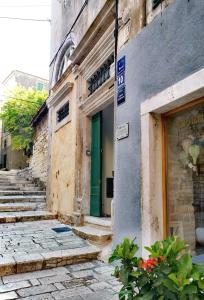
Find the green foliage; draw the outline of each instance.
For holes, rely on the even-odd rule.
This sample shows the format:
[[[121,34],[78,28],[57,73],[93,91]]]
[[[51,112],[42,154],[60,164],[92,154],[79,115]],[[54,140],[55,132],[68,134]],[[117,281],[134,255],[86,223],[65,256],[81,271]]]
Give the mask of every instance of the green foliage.
[[[123,243],[117,246],[109,260],[109,262],[119,261],[119,265],[115,269],[113,276],[119,279],[122,284],[122,287],[119,293],[119,299],[122,300],[178,300],[193,300],[204,299],[204,266],[193,264],[191,256],[187,250],[185,241],[181,240],[177,237],[169,237],[165,240],[154,243],[151,247],[145,247],[149,253],[149,257],[146,261],[139,257],[134,257],[139,247],[133,243],[135,242],[128,239],[125,239]]]
[[[39,109],[47,97],[47,91],[42,91],[24,88],[24,87],[19,86],[8,92],[7,100],[4,104],[0,113],[0,117],[3,121],[6,132],[10,133],[12,138],[12,148],[18,150],[24,149],[28,149],[29,145],[32,140],[33,132],[32,128],[30,127],[30,123],[33,117]]]

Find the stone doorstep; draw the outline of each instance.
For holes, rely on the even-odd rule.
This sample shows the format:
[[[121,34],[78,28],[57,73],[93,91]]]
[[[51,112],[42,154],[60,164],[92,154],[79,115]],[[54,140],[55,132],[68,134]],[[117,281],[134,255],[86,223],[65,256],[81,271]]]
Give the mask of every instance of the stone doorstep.
[[[100,226],[111,230],[111,218],[96,217],[88,216],[84,216],[84,220],[87,225],[90,224]]]
[[[31,221],[48,220],[57,219],[57,214],[54,214],[47,211],[27,211],[25,212],[17,212],[1,213],[0,211],[0,223],[9,223],[24,222]]]
[[[112,237],[112,232],[107,230],[104,230],[96,228],[86,225],[85,226],[79,227],[73,227],[73,232],[77,235],[85,239],[89,239],[88,240],[100,243],[103,243],[111,239]]]
[[[66,250],[54,251],[47,252],[39,254],[38,253],[34,254],[28,254],[25,256],[20,256],[17,254],[13,256],[9,256],[4,258],[0,258],[0,276],[3,276],[40,270],[53,268],[54,267],[62,266],[84,262],[92,260],[96,260],[98,255],[99,255],[100,251],[97,247],[93,246],[87,246],[87,247],[71,249]]]

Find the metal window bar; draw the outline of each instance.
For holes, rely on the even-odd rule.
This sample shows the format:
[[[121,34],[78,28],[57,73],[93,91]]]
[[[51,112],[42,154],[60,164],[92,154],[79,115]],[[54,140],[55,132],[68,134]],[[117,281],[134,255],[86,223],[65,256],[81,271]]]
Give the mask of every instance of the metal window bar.
[[[152,8],[154,9],[164,0],[152,0]]]
[[[57,113],[57,120],[58,124],[60,122],[69,115],[69,102],[68,102],[60,108]]]
[[[92,76],[88,81],[88,84],[89,96],[95,92],[102,84],[110,78],[110,67],[111,65],[114,61],[114,54],[112,54],[105,62]]]

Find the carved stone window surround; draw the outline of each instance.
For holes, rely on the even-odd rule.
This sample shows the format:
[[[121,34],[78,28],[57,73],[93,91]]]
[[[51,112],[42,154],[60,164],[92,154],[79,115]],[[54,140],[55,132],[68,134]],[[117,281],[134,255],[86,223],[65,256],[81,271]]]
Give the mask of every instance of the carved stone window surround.
[[[55,106],[63,99],[64,99],[65,96],[70,93],[72,89],[74,84],[72,82],[68,82],[66,83],[61,87],[59,91],[54,94],[53,94],[48,98],[47,102],[48,108],[52,108],[50,107]]]
[[[92,95],[88,97],[88,80],[101,66],[112,53],[114,53],[114,36],[113,38],[114,22],[109,27],[105,33],[94,47],[87,57],[85,58],[83,62],[79,67],[79,76],[78,95],[79,107],[88,115],[90,114],[93,107],[97,104],[99,107],[105,103],[106,95],[109,95],[111,92],[112,98],[114,93],[109,91],[110,86],[113,86],[114,82],[114,75],[112,70],[110,79],[106,82],[96,91]],[[104,96],[99,94],[104,93]],[[107,96],[108,100],[109,102],[109,96]],[[95,107],[93,110],[95,111]]]
[[[79,107],[86,116],[91,116],[95,114],[99,111],[104,109],[107,106],[113,102],[114,96],[114,76],[110,77],[101,87],[79,104]]]
[[[48,98],[47,103],[49,110],[52,110],[52,115],[53,123],[52,121],[53,126],[53,130],[56,132],[58,130],[66,124],[71,121],[72,105],[71,100],[68,96],[71,91],[73,87],[73,83],[69,82],[68,82],[64,84],[58,92]],[[69,102],[69,115],[61,121],[62,122],[57,123],[57,112],[68,100]]]
[[[87,80],[92,76],[103,63],[114,51],[114,38],[113,34],[114,30],[114,23],[112,23],[105,33],[94,47],[87,57],[85,58],[83,62],[80,66],[80,72],[84,79]]]

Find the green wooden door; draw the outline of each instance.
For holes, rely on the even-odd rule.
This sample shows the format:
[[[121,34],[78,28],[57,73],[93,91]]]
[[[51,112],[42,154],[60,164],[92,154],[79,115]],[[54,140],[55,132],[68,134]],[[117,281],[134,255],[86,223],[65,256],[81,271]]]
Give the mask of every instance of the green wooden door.
[[[97,113],[96,115],[92,117],[92,136],[91,157],[91,181],[90,200],[90,215],[93,216],[100,217],[101,215],[101,113]]]

